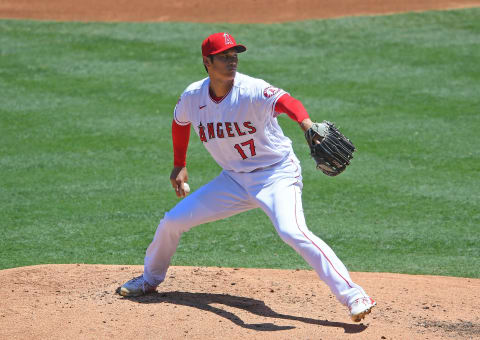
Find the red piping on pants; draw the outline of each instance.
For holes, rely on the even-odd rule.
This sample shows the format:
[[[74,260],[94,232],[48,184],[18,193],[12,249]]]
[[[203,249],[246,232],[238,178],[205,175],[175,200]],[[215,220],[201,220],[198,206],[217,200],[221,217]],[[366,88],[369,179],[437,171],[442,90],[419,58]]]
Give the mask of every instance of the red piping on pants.
[[[327,260],[332,267],[335,271],[347,284],[350,288],[353,288],[349,282],[340,274],[330,260],[321,249],[318,245],[317,245],[301,230],[297,219],[296,208],[296,201],[297,203],[296,196],[295,187],[293,187],[295,196],[295,217],[297,225],[298,228],[303,235],[318,249]]]

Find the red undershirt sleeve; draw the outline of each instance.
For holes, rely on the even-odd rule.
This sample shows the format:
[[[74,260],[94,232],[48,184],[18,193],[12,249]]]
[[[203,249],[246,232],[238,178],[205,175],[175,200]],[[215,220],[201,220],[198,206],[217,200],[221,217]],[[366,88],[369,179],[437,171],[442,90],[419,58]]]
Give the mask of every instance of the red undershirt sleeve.
[[[275,112],[280,113],[285,113],[293,120],[299,123],[301,123],[304,119],[309,118],[308,114],[302,103],[298,100],[292,97],[288,94],[283,94],[277,101],[275,107]]]
[[[172,139],[173,143],[174,163],[174,167],[186,167],[186,157],[189,140],[190,134],[190,128],[191,124],[183,125],[177,124],[174,119],[172,122]]]

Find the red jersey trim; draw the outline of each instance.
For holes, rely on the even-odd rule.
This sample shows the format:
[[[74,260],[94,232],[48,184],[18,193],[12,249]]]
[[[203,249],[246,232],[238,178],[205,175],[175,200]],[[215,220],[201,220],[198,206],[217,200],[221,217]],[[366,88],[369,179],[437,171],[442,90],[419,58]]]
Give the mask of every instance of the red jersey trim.
[[[191,123],[187,121],[187,122],[180,121],[177,117],[177,114],[176,109],[175,107],[174,114],[174,119],[177,124],[183,126],[190,124]]]
[[[229,91],[223,97],[219,97],[213,96],[212,95],[210,91],[210,86],[208,90],[209,96],[209,98],[216,104],[220,104],[231,92],[234,86],[234,84],[233,84]]]

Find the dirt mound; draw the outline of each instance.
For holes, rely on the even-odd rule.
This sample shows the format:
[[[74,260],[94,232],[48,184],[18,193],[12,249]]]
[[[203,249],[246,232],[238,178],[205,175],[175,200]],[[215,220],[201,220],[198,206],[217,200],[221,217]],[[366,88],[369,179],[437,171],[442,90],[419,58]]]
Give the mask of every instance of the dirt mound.
[[[164,1],[138,0],[133,1],[123,0],[85,0],[81,1],[49,0],[36,1],[24,0],[1,0],[0,5],[0,18],[26,18],[33,19],[75,21],[164,21],[209,22],[260,23],[267,23],[359,15],[397,13],[401,12],[476,7],[480,6],[480,0],[424,0],[420,1],[410,0],[395,1],[391,0],[344,0],[340,1],[322,0],[279,0],[275,1],[255,0],[244,0],[233,3],[228,1],[216,0],[186,0]]]
[[[155,294],[137,298],[124,298],[115,294],[116,288],[125,281],[142,273],[143,266],[94,265],[73,264],[69,265],[43,265],[10,269],[0,271],[0,339],[88,339],[111,338],[168,339],[252,339],[256,338],[295,339],[412,339],[467,339],[480,338],[480,312],[477,305],[480,300],[480,279],[373,273],[352,273],[352,278],[363,286],[377,301],[378,305],[362,324],[351,322],[346,308],[338,303],[325,284],[318,279],[313,271],[291,270],[186,267],[171,267],[166,280]]]

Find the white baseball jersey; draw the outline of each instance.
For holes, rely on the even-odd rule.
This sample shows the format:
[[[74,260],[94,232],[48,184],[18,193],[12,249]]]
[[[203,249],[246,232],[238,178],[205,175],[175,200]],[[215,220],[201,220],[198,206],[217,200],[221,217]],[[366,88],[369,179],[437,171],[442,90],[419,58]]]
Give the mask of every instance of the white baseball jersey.
[[[175,108],[174,117],[177,124],[184,125],[191,123],[200,139],[213,158],[223,169],[238,172],[248,172],[275,164],[286,158],[292,152],[292,144],[290,139],[284,135],[282,130],[278,123],[274,110],[276,101],[286,92],[272,86],[266,82],[237,72],[233,86],[229,93],[218,102],[211,98],[209,91],[210,78],[206,78],[188,86],[181,96]]]

